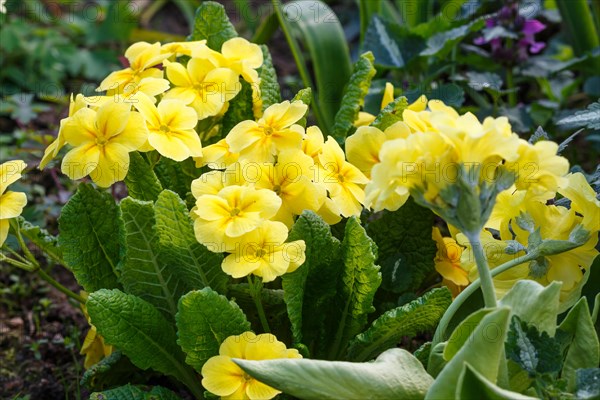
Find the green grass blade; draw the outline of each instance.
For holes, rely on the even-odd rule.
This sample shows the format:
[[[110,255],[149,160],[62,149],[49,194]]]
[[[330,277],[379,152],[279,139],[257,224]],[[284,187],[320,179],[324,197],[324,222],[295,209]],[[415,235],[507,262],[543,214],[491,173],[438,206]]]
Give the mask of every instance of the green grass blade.
[[[600,46],[600,41],[587,0],[571,0],[567,2],[563,1],[557,1],[556,3],[573,46],[576,55],[581,56],[599,46]]]

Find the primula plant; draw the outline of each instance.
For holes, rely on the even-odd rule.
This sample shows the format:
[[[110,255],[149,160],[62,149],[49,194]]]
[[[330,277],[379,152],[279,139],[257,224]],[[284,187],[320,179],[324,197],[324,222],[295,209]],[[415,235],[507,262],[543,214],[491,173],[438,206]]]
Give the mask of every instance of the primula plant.
[[[81,183],[61,212],[57,238],[19,217],[27,200],[25,194],[6,190],[27,168],[23,161],[8,161],[0,166],[0,244],[9,239],[20,246],[3,245],[2,262],[33,272],[79,303],[91,326],[82,348],[86,371],[82,381],[96,399],[181,398],[268,399],[276,397],[310,399],[468,399],[591,398],[598,395],[600,347],[596,331],[600,296],[591,310],[582,291],[597,264],[600,200],[583,173],[570,171],[569,161],[560,155],[562,146],[539,136],[527,141],[515,134],[507,117],[478,119],[472,112],[461,113],[438,99],[395,97],[393,85],[387,85],[377,116],[361,109],[376,71],[372,52],[363,53],[355,64],[331,127],[311,125],[312,89],[304,88],[291,99],[282,99],[268,48],[239,37],[219,4],[205,1],[198,10],[195,30],[185,43],[135,43],[125,51],[126,67],[109,75],[99,84],[97,96],[72,95],[68,114],[40,163],[40,169],[59,161],[63,174]],[[26,242],[36,245],[48,259],[66,266],[83,289],[78,294],[66,288],[42,269]],[[538,46],[531,36],[542,28],[535,21],[519,20],[523,46]],[[109,190],[123,181],[129,195],[121,199]],[[486,25],[491,30],[505,22],[501,19]],[[491,41],[492,48],[500,52],[501,42]]]

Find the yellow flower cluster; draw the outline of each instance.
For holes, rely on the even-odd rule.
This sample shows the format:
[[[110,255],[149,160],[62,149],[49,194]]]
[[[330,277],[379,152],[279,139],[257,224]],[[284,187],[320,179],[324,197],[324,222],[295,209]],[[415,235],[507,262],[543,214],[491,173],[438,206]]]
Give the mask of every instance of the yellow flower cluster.
[[[565,159],[556,155],[558,146],[551,142],[539,142],[533,145],[521,139],[513,133],[507,118],[487,118],[481,123],[471,112],[461,115],[438,100],[430,100],[427,110],[416,111],[411,108],[404,110],[402,128],[394,127],[395,132],[378,133],[377,140],[370,139],[374,136],[365,134],[364,128],[348,139],[354,148],[368,147],[373,149],[369,152],[375,156],[366,163],[362,160],[354,161],[366,169],[371,168],[371,181],[366,188],[366,204],[377,210],[385,209],[394,210],[402,206],[411,193],[419,193],[426,201],[438,205],[441,201],[439,194],[462,178],[477,185],[484,184],[490,185],[507,174],[515,174],[518,188],[538,194],[555,191],[569,166]]]
[[[236,125],[223,140],[205,148],[203,156],[197,159],[198,165],[206,165],[212,169],[193,182],[191,191],[197,200],[193,213],[197,239],[213,251],[230,253],[223,262],[223,270],[235,278],[255,274],[268,282],[285,273],[294,271],[304,260],[304,241],[285,243],[294,219],[305,210],[312,210],[330,224],[338,223],[342,218],[360,214],[364,200],[364,186],[369,180],[359,169],[347,161],[339,144],[331,136],[326,141],[318,127],[312,126],[307,129],[296,123],[307,114],[308,107],[300,101],[284,102],[267,107],[263,116],[256,121],[243,121]]]
[[[241,38],[233,38],[224,43],[220,52],[211,49],[202,41],[166,44],[139,42],[130,46],[125,53],[128,67],[112,73],[102,81],[97,90],[106,92],[106,96],[85,97],[79,93],[71,102],[68,117],[61,121],[57,138],[46,150],[39,168],[44,168],[66,143],[72,147],[63,159],[62,171],[72,179],[80,179],[89,175],[98,186],[107,187],[125,178],[129,167],[129,153],[136,151],[146,151],[155,150],[163,156],[180,162],[190,157],[202,157],[201,139],[195,129],[199,120],[222,115],[227,111],[229,103],[241,90],[240,77],[250,83],[256,92],[260,80],[256,69],[262,67],[263,55],[260,47]],[[185,65],[179,62],[179,56],[190,57]]]
[[[19,192],[6,191],[7,187],[21,178],[22,171],[26,168],[25,162],[18,160],[6,162],[0,165],[0,246],[3,245],[7,237],[10,226],[9,219],[18,217],[27,203],[27,197],[25,193]]]
[[[239,366],[232,361],[233,358],[247,360],[265,360],[283,358],[303,358],[296,349],[289,349],[272,334],[264,334],[256,335],[251,332],[246,332],[240,335],[231,336],[224,340],[219,349],[219,355],[211,358],[203,365],[201,372],[203,377],[202,384],[208,391],[226,400],[267,400],[273,398],[281,392],[259,381],[245,373]]]

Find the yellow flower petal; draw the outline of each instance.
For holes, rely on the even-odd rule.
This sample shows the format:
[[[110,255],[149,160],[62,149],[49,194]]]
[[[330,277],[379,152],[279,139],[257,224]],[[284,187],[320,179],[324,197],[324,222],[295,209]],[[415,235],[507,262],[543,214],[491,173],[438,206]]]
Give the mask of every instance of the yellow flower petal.
[[[22,171],[26,168],[26,163],[21,160],[15,160],[11,161],[8,161],[0,165],[0,195],[5,192],[6,188],[13,183],[20,179]]]
[[[203,377],[202,382],[203,387],[209,391],[219,396],[226,396],[236,392],[243,383],[243,378],[244,372],[233,362],[229,356],[220,355],[211,358],[203,365],[201,373]]]
[[[97,168],[90,172],[90,176],[95,183],[101,187],[109,187],[115,182],[124,180],[124,179],[127,174],[130,160],[128,148],[118,143],[111,142],[104,147],[104,151],[100,153]]]
[[[100,155],[99,149],[95,143],[89,143],[72,149],[64,156],[61,166],[62,172],[74,180],[78,180],[91,173],[95,169],[97,168]]]
[[[8,191],[0,196],[0,219],[7,219],[14,218],[20,215],[23,209],[27,203],[27,197],[25,193]]]
[[[9,232],[10,225],[9,221],[4,219],[0,219],[0,246],[2,246],[6,240]]]

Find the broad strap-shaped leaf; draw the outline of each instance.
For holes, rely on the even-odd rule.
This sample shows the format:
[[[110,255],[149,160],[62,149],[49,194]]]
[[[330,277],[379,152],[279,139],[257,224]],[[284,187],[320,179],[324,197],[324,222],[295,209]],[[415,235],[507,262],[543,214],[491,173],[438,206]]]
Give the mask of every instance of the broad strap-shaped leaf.
[[[128,173],[124,180],[127,187],[129,196],[140,200],[151,201],[155,201],[162,190],[162,186],[156,175],[148,163],[139,152],[132,152],[130,155],[130,161]]]
[[[229,102],[229,107],[223,117],[222,124],[223,124],[222,131],[224,137],[228,134],[232,128],[236,126],[240,122],[247,120],[254,120],[253,105],[253,91],[251,85],[242,79],[240,82],[241,86],[241,90],[236,97]]]
[[[419,361],[406,350],[394,348],[387,351],[380,355],[375,362],[359,363],[305,359],[281,359],[257,361],[233,359],[241,368],[260,381],[300,399],[361,399],[384,400],[394,399],[413,400],[422,399],[434,380],[425,371]]]
[[[550,336],[554,336],[556,329],[556,318],[558,313],[561,282],[553,282],[549,285],[545,287],[535,281],[529,280],[521,280],[516,283],[498,303],[502,306],[506,306],[511,308],[511,314],[516,315],[524,322],[535,327],[541,332],[547,332]]]
[[[263,64],[258,71],[260,79],[260,97],[262,101],[262,111],[274,104],[281,102],[281,90],[277,78],[277,74],[272,62],[272,58],[267,46],[260,45],[263,55]]]
[[[576,371],[579,369],[594,368],[599,366],[600,360],[600,346],[597,334],[591,316],[586,297],[582,297],[569,312],[558,328],[558,332],[563,332],[569,335],[571,339],[564,361],[562,372],[562,377],[568,380],[569,389],[574,389],[576,385]]]
[[[197,10],[192,34],[188,38],[189,41],[207,40],[207,46],[214,50],[220,51],[223,43],[230,39],[238,36],[237,32],[227,16],[225,9],[221,4],[211,1],[204,1]]]
[[[167,255],[169,259],[177,260],[184,272],[184,276],[187,281],[187,286],[194,289],[202,288],[207,286],[220,293],[225,294],[229,277],[221,270],[222,254],[212,252],[196,240],[193,228],[193,223],[186,205],[177,194],[166,189],[159,196],[154,208],[156,223],[156,230],[158,234],[161,252]]]
[[[495,383],[498,375],[500,360],[504,355],[504,342],[507,334],[510,312],[509,308],[503,307],[496,309],[484,317],[460,350],[444,367],[428,391],[425,400],[434,399],[446,400],[454,398],[457,385],[465,364],[468,363],[488,380]]]
[[[150,390],[145,387],[136,386],[129,384],[100,392],[95,392],[90,395],[90,400],[181,400],[181,398],[172,391],[160,386],[155,386]]]
[[[354,65],[354,69],[349,81],[344,89],[344,93],[340,108],[336,114],[332,131],[332,135],[338,142],[343,143],[354,126],[354,122],[357,118],[360,110],[364,103],[365,96],[367,95],[372,79],[376,73],[374,66],[374,58],[372,52],[368,52],[360,56],[359,60]]]
[[[48,231],[30,223],[20,216],[18,217],[20,230],[21,234],[27,238],[32,243],[44,253],[53,259],[57,261],[62,259],[62,249],[59,247],[58,238],[50,234]]]
[[[467,363],[465,363],[464,370],[459,379],[456,389],[456,399],[476,399],[499,400],[535,400],[536,398],[527,396],[519,393],[500,388],[495,384],[479,373]]]
[[[178,331],[178,343],[186,354],[186,363],[192,366],[196,371],[200,372],[204,364],[209,358],[218,354],[221,343],[229,336],[238,335],[250,330],[250,324],[243,312],[235,302],[221,295],[209,288],[205,288],[201,290],[190,292],[181,298],[179,304],[179,311],[176,318]]]
[[[368,315],[374,311],[373,300],[381,281],[380,267],[375,264],[377,257],[377,247],[360,224],[360,220],[353,216],[347,221],[344,239],[342,243],[342,255],[344,266],[335,302],[339,311],[339,315],[333,315],[332,318],[339,318],[339,323],[334,341],[330,352],[332,356],[345,353],[349,341],[366,327]]]
[[[172,319],[176,315],[178,299],[190,290],[197,289],[193,285],[201,280],[198,274],[198,268],[185,264],[184,257],[189,256],[189,252],[183,253],[167,249],[170,244],[162,245],[156,225],[155,211],[152,203],[139,201],[128,197],[121,202],[121,208],[126,234],[123,245],[126,249],[126,254],[120,267],[121,275],[120,279],[127,293],[136,295],[149,302]],[[178,220],[174,220],[169,223],[176,225]]]
[[[404,336],[413,337],[419,333],[434,329],[445,311],[452,301],[452,296],[446,288],[439,288],[431,291],[419,298],[405,305],[386,312],[374,321],[366,331],[358,335],[351,342],[348,349],[348,359],[355,361],[366,361],[375,357],[385,350],[398,344]]]
[[[415,290],[434,270],[434,260],[436,252],[436,245],[432,239],[431,228],[435,216],[430,210],[416,204],[413,200],[409,199],[404,206],[395,212],[383,211],[381,217],[368,224],[366,228],[369,235],[377,244],[379,253],[378,264],[380,265],[383,279],[382,288],[395,293],[402,293],[408,290]]]
[[[63,208],[59,220],[59,244],[68,268],[72,271],[78,282],[86,291],[91,292],[103,288],[119,288],[120,284],[117,278],[117,266],[121,257],[121,250],[120,240],[124,235],[124,231],[120,211],[110,193],[94,189],[90,184],[81,183],[75,194]]]
[[[403,112],[409,105],[406,97],[402,96],[397,98],[385,107],[378,115],[371,125],[380,129],[380,130],[384,130],[395,123],[403,120]]]
[[[471,334],[474,330],[481,322],[482,319],[492,311],[492,309],[486,308],[482,308],[469,315],[455,328],[447,342],[445,342],[442,355],[445,361],[449,361],[456,355],[469,339]]]
[[[372,51],[374,55],[376,65],[380,65],[389,68],[402,68],[413,60],[418,57],[420,52],[425,48],[424,39],[407,28],[380,16],[374,15],[365,34],[363,45],[364,51]]]
[[[338,277],[341,271],[340,250],[340,242],[332,236],[330,228],[319,216],[312,212],[306,210],[297,220],[289,235],[288,241],[304,240],[306,244],[306,262],[292,273],[283,275],[282,284],[284,291],[284,298],[291,323],[294,342],[298,343],[302,342],[311,347],[316,344],[323,333],[323,326],[327,321],[336,291]]]
[[[177,338],[173,326],[155,307],[137,296],[126,294],[116,289],[110,290],[103,289],[90,294],[86,305],[93,324],[108,343],[117,347],[138,367],[144,370],[151,369],[173,377],[185,384],[196,394],[200,391],[199,381],[191,368],[185,365],[183,353],[176,343]]]

